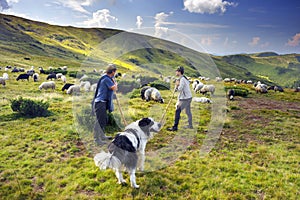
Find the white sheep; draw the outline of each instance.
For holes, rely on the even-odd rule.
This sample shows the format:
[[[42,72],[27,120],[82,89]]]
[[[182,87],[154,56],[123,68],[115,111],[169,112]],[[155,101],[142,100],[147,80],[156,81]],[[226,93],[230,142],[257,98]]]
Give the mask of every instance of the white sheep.
[[[9,75],[7,73],[3,73],[3,77],[6,81],[7,80],[9,79]]]
[[[91,85],[90,90],[90,91],[95,92],[97,87],[97,83],[95,83]]]
[[[195,93],[200,92],[200,91],[204,85],[203,83],[199,81],[199,82],[196,86],[194,90]]]
[[[2,77],[0,77],[0,85],[1,83],[4,88],[6,84],[6,83],[4,78]]]
[[[41,83],[40,87],[39,85],[39,90],[46,89],[44,90],[50,89],[54,90],[56,86],[55,87],[55,82],[53,81],[48,81],[50,82],[45,82]]]
[[[193,96],[192,101],[196,102],[205,103],[212,103],[212,102],[209,98],[205,97],[194,97]]]
[[[213,95],[214,95],[215,90],[215,86],[213,85],[205,85],[200,89],[200,93],[203,94],[207,94],[205,93],[210,92],[212,96]]]
[[[83,90],[87,92],[90,91],[91,83],[88,81],[84,81],[80,83],[80,87],[83,87],[85,89]]]
[[[194,81],[193,79],[192,87],[194,91],[196,87],[200,82],[200,81],[196,79]]]
[[[57,73],[56,75],[56,79],[60,79],[62,75],[63,77],[63,74],[61,73]]]
[[[33,77],[35,83],[36,82],[39,80],[39,74],[38,73],[34,73],[32,77]]]
[[[215,78],[216,82],[221,82],[222,80],[222,78],[221,77],[217,77]]]
[[[67,70],[67,66],[63,66],[62,68],[65,72]]]
[[[78,80],[81,81],[85,79],[89,77],[85,74]]]
[[[61,79],[63,83],[66,83],[67,79],[66,80],[66,76],[62,75],[60,79]]]
[[[267,85],[263,84],[259,83],[261,84],[257,84],[255,88],[256,93],[267,93],[268,91],[267,89]]]
[[[80,92],[80,86],[78,85],[73,85],[69,87],[66,93],[71,95],[74,94],[79,94]]]
[[[147,89],[144,94],[145,100],[148,101],[152,100],[162,103],[164,103],[164,100],[161,96],[160,92],[155,88],[153,87],[151,87]]]

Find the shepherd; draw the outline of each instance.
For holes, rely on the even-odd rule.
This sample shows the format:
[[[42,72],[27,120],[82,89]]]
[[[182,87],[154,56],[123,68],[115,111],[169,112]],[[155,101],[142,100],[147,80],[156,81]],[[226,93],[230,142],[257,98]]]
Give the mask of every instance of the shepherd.
[[[175,116],[174,125],[166,130],[173,131],[177,131],[181,112],[184,108],[188,117],[188,126],[184,126],[184,128],[194,129],[193,128],[192,121],[191,104],[192,98],[192,94],[189,86],[189,82],[187,78],[183,75],[184,73],[184,68],[180,65],[176,70],[176,74],[179,78],[176,80],[175,84],[175,88],[179,93],[176,105],[176,109]]]
[[[113,138],[112,137],[106,136],[104,132],[108,121],[108,117],[107,112],[111,113],[114,109],[113,100],[113,95],[115,90],[116,92],[118,88],[115,79],[114,81],[114,76],[116,73],[117,67],[113,64],[109,64],[106,70],[106,74],[104,75],[99,79],[92,104],[93,108],[93,112],[94,112],[96,116],[96,120],[94,126],[94,140],[97,145],[102,145],[106,143],[105,140],[109,140]]]

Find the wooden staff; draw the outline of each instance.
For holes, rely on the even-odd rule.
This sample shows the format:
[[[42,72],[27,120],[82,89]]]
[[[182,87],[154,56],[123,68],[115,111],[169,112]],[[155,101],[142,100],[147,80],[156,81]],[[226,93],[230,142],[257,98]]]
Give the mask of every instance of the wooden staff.
[[[115,92],[116,100],[118,105],[121,116],[122,119],[125,126],[127,126],[128,125],[126,120],[123,114],[120,104],[119,99],[118,99],[116,91]]]
[[[173,92],[172,95],[171,99],[169,101],[164,113],[163,113],[162,117],[160,121],[160,124],[162,124],[165,117],[167,111],[170,105],[175,93],[177,88],[175,87]]]

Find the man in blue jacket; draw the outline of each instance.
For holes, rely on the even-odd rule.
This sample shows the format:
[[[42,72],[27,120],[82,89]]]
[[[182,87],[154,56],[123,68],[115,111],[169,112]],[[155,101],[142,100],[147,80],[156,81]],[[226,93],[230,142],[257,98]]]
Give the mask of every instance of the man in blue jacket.
[[[94,128],[94,139],[97,145],[100,145],[105,144],[104,140],[108,139],[112,139],[112,137],[109,137],[105,135],[104,131],[107,124],[108,119],[107,112],[111,112],[114,110],[113,103],[113,93],[118,89],[117,84],[114,80],[114,77],[116,73],[117,67],[113,64],[109,64],[106,70],[106,74],[102,76],[98,82],[97,87],[95,94],[94,101],[94,111],[96,115],[97,120],[96,120]]]
[[[190,84],[186,77],[182,74],[184,74],[184,68],[181,66],[179,66],[176,71],[176,76],[180,77],[176,80],[175,85],[175,87],[179,93],[176,105],[176,109],[175,116],[174,125],[170,128],[169,128],[166,130],[173,131],[177,131],[180,118],[180,113],[184,108],[188,117],[188,126],[183,127],[186,128],[193,129],[192,121],[191,104],[192,98],[192,94],[190,88]]]

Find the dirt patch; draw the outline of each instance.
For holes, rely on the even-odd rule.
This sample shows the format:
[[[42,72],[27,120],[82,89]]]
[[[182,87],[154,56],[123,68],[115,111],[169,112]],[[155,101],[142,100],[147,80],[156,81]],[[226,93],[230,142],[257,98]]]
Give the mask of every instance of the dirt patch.
[[[283,138],[286,137],[291,137],[286,135],[276,135],[276,133],[269,134],[264,128],[268,126],[274,121],[273,111],[277,111],[281,113],[295,117],[300,118],[300,102],[294,102],[274,100],[269,98],[263,97],[258,96],[253,98],[237,98],[235,102],[233,102],[237,108],[229,111],[228,115],[232,120],[229,128],[224,128],[221,135],[221,141],[229,141],[245,143],[254,142],[259,143],[263,143],[267,140],[262,140],[262,137],[269,138],[270,140],[275,139],[279,139],[286,140],[290,138]],[[229,102],[229,108],[231,103]]]

